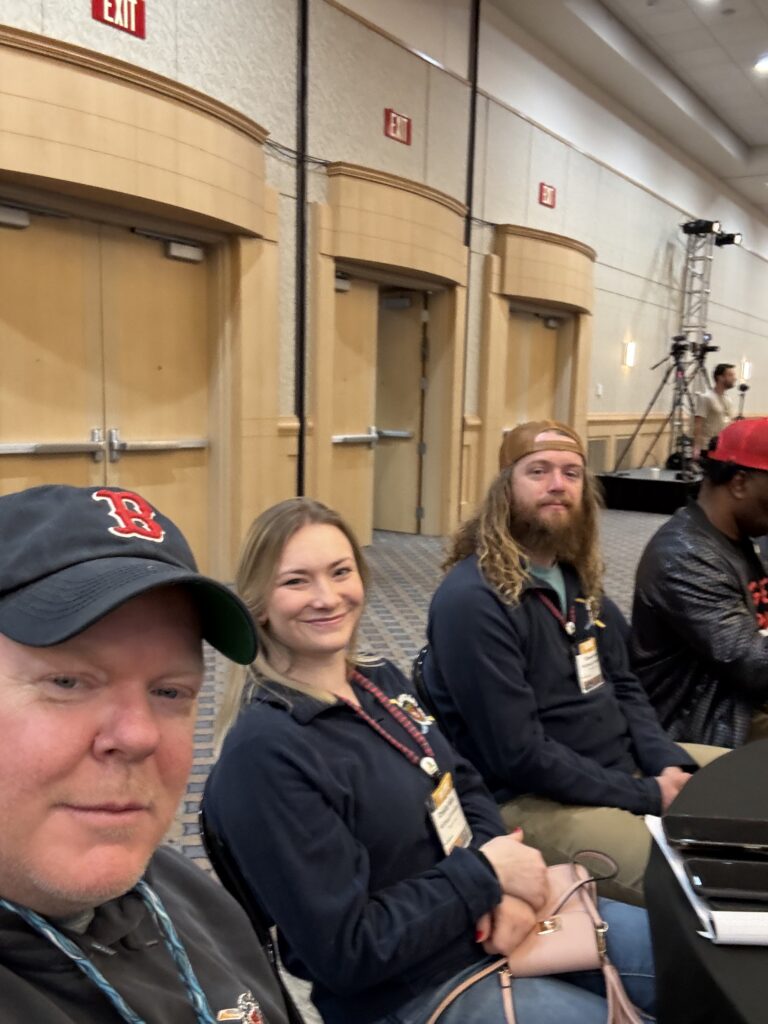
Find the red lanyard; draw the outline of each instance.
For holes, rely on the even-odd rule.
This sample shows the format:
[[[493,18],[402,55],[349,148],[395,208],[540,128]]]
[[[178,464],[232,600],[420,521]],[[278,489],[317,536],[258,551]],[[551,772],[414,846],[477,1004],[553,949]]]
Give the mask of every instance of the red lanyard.
[[[567,621],[564,617],[562,613],[545,594],[537,590],[536,595],[547,608],[560,624],[569,638],[572,638],[576,631],[575,620],[575,607],[571,606]]]
[[[352,711],[411,762],[431,777],[439,776],[439,769],[433,749],[424,736],[401,710],[389,702],[381,690],[359,672],[352,670],[349,678],[371,694],[374,698],[402,727],[420,748],[424,756],[420,757],[392,736],[375,721],[367,712],[344,697],[339,697]]]

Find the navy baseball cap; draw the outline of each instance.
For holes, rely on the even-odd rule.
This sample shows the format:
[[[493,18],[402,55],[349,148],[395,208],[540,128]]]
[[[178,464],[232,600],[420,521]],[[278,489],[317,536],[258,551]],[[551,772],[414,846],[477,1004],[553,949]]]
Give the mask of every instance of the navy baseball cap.
[[[113,487],[75,487],[64,485],[44,485],[0,497],[0,633],[21,644],[38,647],[52,646],[75,636],[130,599],[163,586],[183,585],[199,606],[203,638],[224,655],[241,664],[249,664],[256,655],[257,641],[251,615],[241,600],[225,585],[200,573],[187,542],[176,525],[137,493]]]

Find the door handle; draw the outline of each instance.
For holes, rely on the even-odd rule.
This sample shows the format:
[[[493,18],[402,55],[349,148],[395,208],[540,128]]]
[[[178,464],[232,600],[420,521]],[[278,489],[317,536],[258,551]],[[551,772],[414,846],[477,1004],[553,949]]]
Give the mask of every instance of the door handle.
[[[82,453],[91,454],[95,462],[103,461],[105,446],[102,431],[97,428],[92,428],[90,442],[20,442],[0,443],[0,455],[28,455],[39,456],[65,454],[78,454]]]
[[[375,447],[379,437],[379,433],[374,426],[370,426],[367,433],[353,434],[340,434],[332,436],[332,443],[336,445],[366,445],[371,448]]]
[[[108,432],[108,440],[107,444],[110,462],[117,462],[124,453],[137,452],[161,452],[194,449],[206,449],[210,446],[207,438],[196,438],[165,440],[159,441],[155,440],[127,441],[121,440],[118,428],[111,428]]]
[[[377,429],[377,435],[379,439],[400,439],[409,440],[414,438],[414,431],[402,430]]]

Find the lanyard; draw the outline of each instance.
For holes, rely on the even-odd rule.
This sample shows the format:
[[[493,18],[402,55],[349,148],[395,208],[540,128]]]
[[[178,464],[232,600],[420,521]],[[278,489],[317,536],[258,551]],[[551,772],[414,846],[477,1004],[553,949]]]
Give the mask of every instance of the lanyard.
[[[85,952],[47,920],[32,910],[4,899],[0,898],[0,906],[18,915],[72,960],[75,964],[112,1004],[115,1009],[128,1024],[147,1024],[129,1006],[98,969],[93,965]],[[213,1014],[170,918],[156,894],[144,881],[139,881],[134,888],[155,918],[165,944],[173,959],[195,1012],[198,1024],[215,1024]]]
[[[560,624],[569,638],[572,638],[576,631],[575,620],[575,609],[573,605],[569,610],[568,619],[566,620],[561,612],[545,594],[537,590],[536,595]]]
[[[369,692],[391,717],[395,719],[421,749],[422,753],[420,757],[392,736],[384,729],[364,710],[345,698],[339,697],[352,711],[412,763],[417,766],[429,776],[434,778],[440,774],[438,765],[432,748],[424,736],[400,709],[392,705],[378,687],[360,673],[352,669],[350,676],[350,680]]]

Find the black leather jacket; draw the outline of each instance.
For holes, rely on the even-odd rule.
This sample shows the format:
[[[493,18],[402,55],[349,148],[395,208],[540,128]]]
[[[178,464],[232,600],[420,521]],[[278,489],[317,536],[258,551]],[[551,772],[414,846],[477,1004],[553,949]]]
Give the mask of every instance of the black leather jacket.
[[[638,566],[632,618],[631,660],[665,728],[675,740],[735,747],[745,742],[753,710],[768,699],[768,638],[759,633],[750,583],[765,578],[765,568],[751,540],[732,541],[713,526],[698,503],[693,500],[661,527],[647,546]]]

